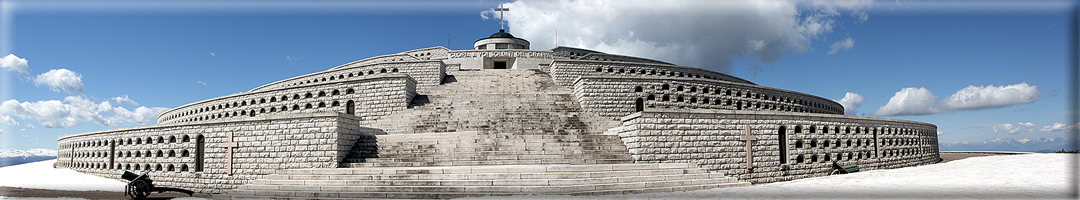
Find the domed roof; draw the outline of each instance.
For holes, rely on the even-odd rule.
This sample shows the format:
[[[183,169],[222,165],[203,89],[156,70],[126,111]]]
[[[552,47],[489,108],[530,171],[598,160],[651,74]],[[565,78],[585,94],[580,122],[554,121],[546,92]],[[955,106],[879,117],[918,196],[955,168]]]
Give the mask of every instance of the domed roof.
[[[499,32],[494,34],[487,38],[517,38],[512,35],[508,33],[505,32],[505,30],[501,29],[500,28]]]

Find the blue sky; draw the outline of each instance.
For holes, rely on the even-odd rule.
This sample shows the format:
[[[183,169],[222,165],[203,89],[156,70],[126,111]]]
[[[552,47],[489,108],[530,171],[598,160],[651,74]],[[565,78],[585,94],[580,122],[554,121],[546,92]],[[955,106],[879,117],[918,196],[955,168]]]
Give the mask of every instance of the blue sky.
[[[558,44],[662,60],[729,73],[761,85],[811,94],[840,101],[850,91],[863,99],[855,114],[929,122],[939,126],[940,142],[979,141],[995,138],[1042,138],[1067,136],[1060,124],[1068,127],[1067,44],[1070,1],[1044,1],[1029,3],[1002,2],[988,6],[970,1],[930,2],[857,2],[850,4],[811,1],[769,2],[777,5],[746,16],[777,16],[772,18],[740,19],[743,4],[698,6],[693,2],[680,2],[654,6],[642,1],[611,6],[612,2],[600,1],[511,2],[507,18],[508,32],[531,41],[537,51],[555,46],[554,30],[558,30]],[[131,4],[111,2],[50,2],[4,1],[2,10],[4,42],[1,55],[14,55],[4,60],[0,114],[0,148],[55,148],[57,136],[114,128],[153,124],[156,112],[196,101],[237,93],[271,82],[326,69],[360,59],[433,46],[447,46],[455,50],[470,49],[473,41],[498,31],[498,20],[488,11],[503,1],[421,2],[341,2],[337,1],[252,3],[244,1],[208,2],[166,2],[154,1]],[[882,109],[905,88],[912,100],[928,92],[937,98],[922,98],[933,105],[908,105]],[[948,97],[965,89],[973,93],[961,104],[947,104]],[[562,13],[554,21],[536,13]],[[687,6],[686,12],[664,13],[669,6],[674,11]],[[731,7],[741,12],[722,12]]]

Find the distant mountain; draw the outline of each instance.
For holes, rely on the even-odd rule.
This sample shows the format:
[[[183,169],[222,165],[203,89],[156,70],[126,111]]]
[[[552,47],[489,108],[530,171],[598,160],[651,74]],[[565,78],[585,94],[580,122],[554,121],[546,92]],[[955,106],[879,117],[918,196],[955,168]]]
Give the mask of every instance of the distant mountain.
[[[52,149],[34,149],[24,150],[12,149],[0,149],[0,167],[15,165],[26,163],[35,162],[53,159],[56,159],[57,155],[57,151]]]
[[[1077,150],[1069,148],[1069,144],[1078,142],[1078,140],[1059,137],[1053,138],[1025,139],[999,138],[995,138],[980,142],[972,141],[945,143],[939,144],[941,151],[1008,151],[1031,152],[1051,152],[1064,149],[1071,150]]]

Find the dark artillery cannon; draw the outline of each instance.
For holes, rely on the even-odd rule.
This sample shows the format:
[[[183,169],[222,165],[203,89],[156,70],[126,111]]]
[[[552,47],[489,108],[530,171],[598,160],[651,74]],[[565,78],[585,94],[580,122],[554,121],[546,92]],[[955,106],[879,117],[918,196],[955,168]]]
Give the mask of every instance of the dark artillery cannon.
[[[845,174],[850,173],[857,172],[860,170],[856,164],[843,165],[839,165],[836,161],[832,163],[834,170],[829,174]]]
[[[163,187],[157,187],[153,185],[153,181],[149,178],[148,171],[145,172],[140,175],[127,171],[120,177],[131,182],[126,185],[126,195],[134,199],[144,199],[152,192],[157,192],[159,193],[168,191],[184,193],[190,196],[195,192],[189,190],[177,188]]]

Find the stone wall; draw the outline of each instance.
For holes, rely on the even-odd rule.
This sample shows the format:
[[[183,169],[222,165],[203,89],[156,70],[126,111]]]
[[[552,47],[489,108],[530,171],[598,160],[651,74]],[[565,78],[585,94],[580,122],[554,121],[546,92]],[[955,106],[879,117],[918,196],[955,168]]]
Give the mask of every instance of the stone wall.
[[[148,171],[155,185],[189,189],[203,193],[216,193],[245,184],[281,169],[312,168],[336,168],[359,138],[364,135],[386,134],[380,130],[358,126],[359,117],[347,114],[322,112],[301,114],[276,114],[260,116],[220,119],[189,123],[143,126],[91,132],[61,137],[58,141],[58,157],[54,167],[71,169],[84,173],[120,180],[120,175],[126,170],[138,173]],[[232,174],[228,174],[228,153],[224,145],[228,142],[230,132],[238,147],[232,149]],[[200,169],[200,151],[202,156]]]
[[[373,120],[397,110],[406,109],[412,97],[416,95],[416,83],[410,76],[400,73],[367,76],[360,79],[334,79],[285,88],[242,93],[205,100],[173,108],[159,115],[158,124],[194,122],[226,118],[251,117],[269,114],[291,113],[340,112],[359,116],[364,120]]]
[[[939,158],[935,125],[919,122],[890,119],[840,115],[762,111],[649,109],[623,117],[623,126],[615,128],[636,162],[655,163],[695,163],[706,169],[722,172],[756,184],[830,175],[833,160],[841,165],[856,164],[863,170],[886,169],[937,163]],[[753,169],[747,169],[745,143],[741,138],[748,124],[756,140],[752,141]]]
[[[754,85],[754,83],[729,75],[698,68],[671,65],[631,62],[596,60],[587,60],[555,59],[550,66],[540,68],[547,70],[545,72],[550,74],[557,85],[568,87],[572,87],[576,79],[581,76],[618,76],[635,77],[651,79],[666,79],[682,77],[687,78],[696,78],[716,80]]]
[[[338,67],[328,70],[299,76],[275,82],[254,88],[248,93],[279,89],[284,89],[300,87],[307,85],[322,83],[329,81],[345,81],[367,79],[372,77],[372,75],[395,74],[403,74],[407,75],[417,82],[422,87],[428,87],[438,85],[445,74],[445,64],[440,60],[416,60],[410,56],[404,55],[410,57],[410,60],[397,61],[367,65],[354,66],[338,68]]]
[[[755,85],[734,83],[730,82],[697,78],[669,78],[661,79],[645,77],[611,76],[583,76],[576,80],[573,88],[575,96],[586,111],[593,112],[605,117],[621,117],[637,111],[637,100],[641,99],[643,108],[682,108],[705,109],[743,110],[765,110],[793,112],[843,114],[843,107],[834,101],[811,95],[779,89]]]

